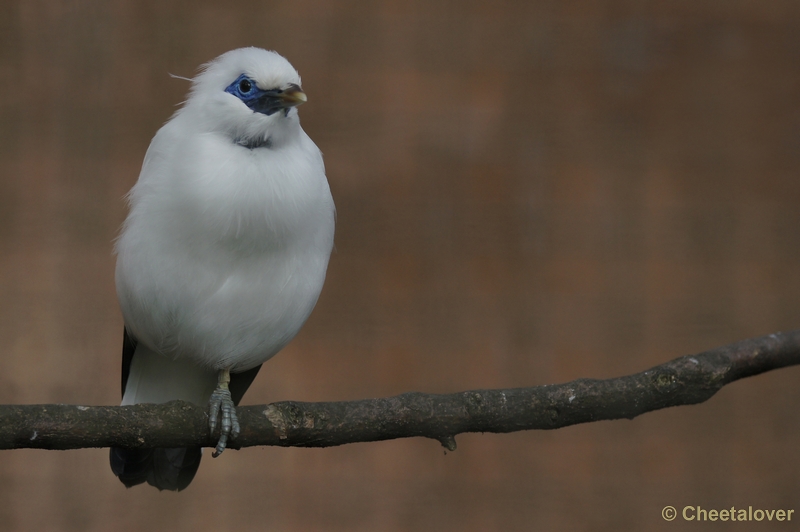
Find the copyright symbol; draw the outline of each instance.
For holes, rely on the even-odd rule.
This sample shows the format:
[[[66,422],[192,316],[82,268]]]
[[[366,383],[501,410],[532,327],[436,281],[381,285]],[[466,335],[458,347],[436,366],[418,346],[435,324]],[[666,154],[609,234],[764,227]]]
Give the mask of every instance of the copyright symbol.
[[[662,511],[662,515],[663,519],[667,521],[671,521],[675,519],[677,515],[677,512],[675,508],[671,506],[665,506]]]

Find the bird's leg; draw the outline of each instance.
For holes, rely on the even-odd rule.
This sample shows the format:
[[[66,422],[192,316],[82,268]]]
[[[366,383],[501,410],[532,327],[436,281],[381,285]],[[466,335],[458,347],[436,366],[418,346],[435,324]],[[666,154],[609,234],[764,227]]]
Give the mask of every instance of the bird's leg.
[[[230,373],[229,369],[224,369],[219,371],[217,387],[212,394],[209,400],[209,426],[211,434],[214,435],[221,412],[220,431],[220,437],[212,457],[218,457],[225,449],[228,438],[234,439],[240,434],[240,427],[236,413],[235,406],[230,393],[228,385],[230,381]]]

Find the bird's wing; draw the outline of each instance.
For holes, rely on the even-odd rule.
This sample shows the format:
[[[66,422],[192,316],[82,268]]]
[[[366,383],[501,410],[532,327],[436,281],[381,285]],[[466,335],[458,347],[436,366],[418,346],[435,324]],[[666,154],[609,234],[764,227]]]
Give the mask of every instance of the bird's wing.
[[[122,358],[121,385],[121,395],[124,396],[126,386],[130,372],[131,365],[138,341],[129,334],[126,327],[124,328]]]
[[[239,404],[244,394],[252,383],[261,368],[261,364],[245,372],[237,373],[231,373],[230,378],[229,389],[235,406]]]

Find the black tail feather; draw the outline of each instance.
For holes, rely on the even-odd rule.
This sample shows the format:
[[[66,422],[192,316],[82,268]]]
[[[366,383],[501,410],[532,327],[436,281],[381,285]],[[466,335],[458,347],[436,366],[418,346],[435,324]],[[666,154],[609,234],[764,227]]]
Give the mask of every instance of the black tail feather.
[[[126,487],[131,487],[145,482],[162,490],[181,491],[189,485],[197,472],[201,458],[201,448],[197,447],[184,448],[132,449],[110,448],[110,463],[113,472]]]
[[[111,468],[114,473],[126,487],[131,487],[142,483],[146,481],[152,464],[152,459],[153,449],[132,450],[119,448],[110,448],[110,462]]]

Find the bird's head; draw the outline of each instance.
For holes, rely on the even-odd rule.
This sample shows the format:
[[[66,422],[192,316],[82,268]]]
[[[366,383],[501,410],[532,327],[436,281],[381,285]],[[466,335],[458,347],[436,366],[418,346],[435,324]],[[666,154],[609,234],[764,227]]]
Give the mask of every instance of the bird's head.
[[[299,74],[285,58],[274,52],[252,47],[233,50],[222,55],[205,65],[194,79],[190,95],[182,112],[188,113],[199,122],[198,126],[204,130],[228,135],[233,142],[249,148],[268,147],[284,142],[299,132],[299,122],[295,107],[306,101],[306,96],[301,87]]]

